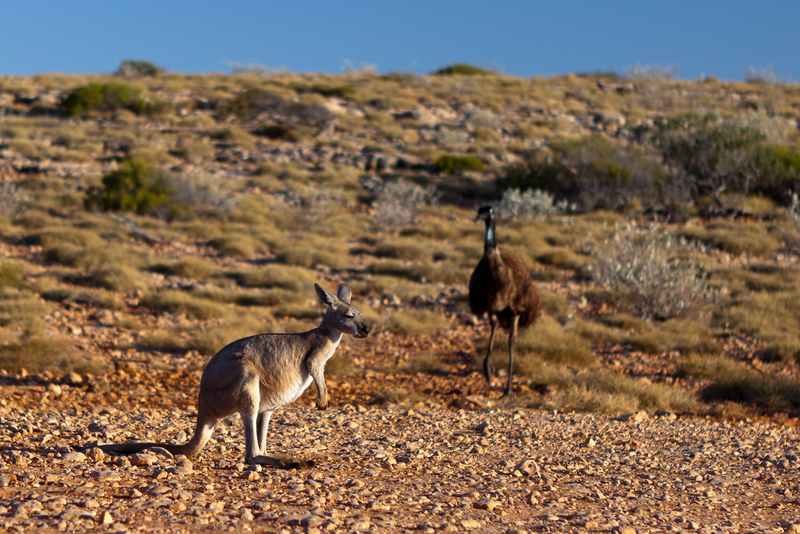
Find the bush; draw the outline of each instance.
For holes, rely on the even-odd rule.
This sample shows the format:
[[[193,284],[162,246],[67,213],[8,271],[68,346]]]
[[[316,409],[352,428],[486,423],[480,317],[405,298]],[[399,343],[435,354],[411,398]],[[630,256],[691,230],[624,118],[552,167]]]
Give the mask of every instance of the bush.
[[[4,215],[10,218],[14,218],[24,210],[24,196],[15,182],[5,182],[0,185],[0,215]]]
[[[594,260],[591,270],[592,277],[601,285],[622,299],[622,303],[642,318],[666,319],[680,315],[693,306],[717,300],[720,293],[708,286],[706,278],[693,259],[685,256],[686,251],[670,232],[660,232],[654,227],[639,229],[635,227],[617,225],[612,236],[601,243],[591,247],[591,254]]]
[[[125,84],[113,83],[95,83],[77,88],[68,94],[60,103],[66,117],[73,117],[81,116],[90,111],[110,112],[125,109],[137,114],[143,114],[153,111],[153,104],[141,99],[139,91]]]
[[[539,151],[526,163],[509,167],[505,175],[496,182],[501,189],[517,188],[521,190],[538,189],[575,204],[577,208],[588,211],[598,209],[621,209],[639,202],[651,204],[662,203],[671,192],[667,186],[667,171],[641,148],[619,143],[603,136],[588,136],[583,138],[554,141],[548,151]]]
[[[89,190],[85,199],[86,209],[92,209],[98,206],[107,211],[130,211],[138,213],[151,213],[169,200],[169,190],[166,185],[164,177],[156,168],[151,167],[139,160],[130,160],[121,164],[118,170],[105,174],[102,180],[103,188],[94,187]]]
[[[151,77],[156,76],[165,72],[162,68],[148,61],[127,59],[122,61],[114,75],[130,78]]]
[[[489,75],[494,74],[494,72],[471,65],[461,63],[463,64],[455,64],[443,67],[434,72],[435,75],[444,75],[448,76],[455,75]]]
[[[674,119],[660,119],[655,122],[656,134],[653,139],[662,152],[664,161],[677,168],[688,177],[690,193],[696,205],[702,196],[710,196],[719,206],[723,205],[720,195],[723,191],[749,193],[755,173],[755,150],[760,142],[766,139],[766,135],[755,128],[741,126],[734,123],[720,121],[718,117],[712,114],[700,115],[688,114],[682,117]]]
[[[301,137],[301,133],[295,128],[286,124],[272,123],[266,123],[261,125],[251,132],[255,135],[266,137],[270,139],[288,141],[293,142],[298,141]]]
[[[485,167],[484,163],[478,158],[467,156],[443,155],[435,162],[437,172],[449,174],[461,171],[483,171]]]
[[[567,207],[567,201],[554,202],[552,195],[541,190],[531,190],[523,192],[515,188],[505,191],[497,210],[501,219],[507,221],[519,219],[540,219],[557,215],[564,213]]]
[[[315,186],[300,192],[296,191],[289,191],[283,195],[283,200],[286,207],[295,217],[298,221],[307,227],[312,227],[333,216],[341,209],[341,190],[332,189],[327,186]]]
[[[412,221],[416,212],[421,208],[433,205],[436,199],[434,187],[422,187],[412,182],[401,179],[397,181],[388,183],[383,186],[377,198],[373,203],[373,218],[378,224],[391,226],[408,224]]]
[[[225,117],[233,115],[246,120],[259,119],[268,119],[273,123],[295,126],[301,125],[316,128],[321,130],[326,128],[335,120],[335,115],[328,108],[321,104],[308,104],[286,100],[278,95],[259,89],[250,89],[238,95],[220,108],[220,116]]]

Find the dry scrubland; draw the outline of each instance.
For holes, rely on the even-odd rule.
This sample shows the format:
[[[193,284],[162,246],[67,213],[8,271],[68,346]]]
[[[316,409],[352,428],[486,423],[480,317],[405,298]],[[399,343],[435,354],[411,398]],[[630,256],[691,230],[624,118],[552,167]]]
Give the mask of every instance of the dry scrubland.
[[[200,76],[155,72],[129,65],[120,75],[0,77],[0,357],[1,523],[8,529],[157,529],[167,523],[189,529],[434,531],[579,530],[791,530],[796,517],[798,380],[800,276],[800,212],[793,192],[800,190],[800,87],[753,75],[747,82],[676,81],[664,70],[523,79],[462,67],[424,76],[353,71],[339,76],[249,72]],[[67,455],[82,443],[142,438],[186,439],[203,362],[229,341],[257,332],[306,330],[317,323],[323,311],[311,288],[315,281],[330,289],[346,281],[373,333],[365,340],[347,339],[327,367],[332,410],[320,415],[298,407],[278,416],[270,431],[278,453],[304,452],[322,465],[308,473],[242,472],[239,422],[219,432],[195,463],[160,456],[132,466],[115,457]],[[473,222],[476,207],[491,201],[503,217],[497,240],[527,261],[543,300],[543,317],[519,340],[513,399],[485,386],[475,362],[484,353],[488,327],[467,310],[466,283],[482,252],[482,227]],[[503,342],[496,346],[497,369],[507,361]],[[419,445],[419,432],[434,438]]]

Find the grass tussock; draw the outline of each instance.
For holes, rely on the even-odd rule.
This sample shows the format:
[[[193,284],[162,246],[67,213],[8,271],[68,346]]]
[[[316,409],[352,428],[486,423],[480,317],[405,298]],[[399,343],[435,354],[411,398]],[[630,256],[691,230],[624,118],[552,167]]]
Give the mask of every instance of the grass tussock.
[[[515,353],[515,367],[514,372],[524,376],[534,376],[540,359],[552,362],[583,367],[590,367],[596,365],[596,358],[592,352],[590,343],[571,324],[565,327],[560,324],[551,316],[543,314],[532,327],[528,328],[518,335]],[[496,368],[505,368],[508,364],[508,347],[506,334],[503,332],[496,337],[493,353],[493,362]]]
[[[385,328],[391,332],[401,334],[412,335],[432,335],[450,326],[450,320],[445,317],[441,312],[436,311],[408,309],[392,313],[385,321]]]
[[[709,358],[692,355],[683,360],[681,368],[682,372],[689,376],[706,379],[712,382],[700,393],[704,401],[730,401],[755,405],[762,408],[777,410],[788,409],[797,409],[800,405],[800,383],[786,376],[772,376],[726,357]]]
[[[190,318],[203,320],[228,317],[232,315],[233,311],[231,307],[204,298],[196,297],[181,291],[170,290],[146,294],[140,301],[140,305],[154,309],[158,311],[176,314],[183,314]]]
[[[721,346],[715,341],[712,329],[707,325],[695,320],[684,319],[668,321],[649,331],[637,334],[629,338],[629,342],[635,349],[655,354],[676,350],[684,352],[693,352],[705,354],[720,354]]]
[[[206,356],[211,356],[230,343],[238,339],[271,331],[272,323],[268,316],[259,318],[248,316],[242,316],[235,319],[222,321],[220,324],[197,331],[188,341],[188,347]]]
[[[778,240],[775,234],[768,227],[749,224],[744,224],[725,222],[716,222],[703,226],[686,226],[680,232],[680,236],[733,254],[744,254],[759,257],[767,256],[775,252],[778,246]]]
[[[404,362],[401,366],[396,369],[396,372],[409,375],[426,374],[432,374],[436,375],[447,374],[450,370],[450,366],[435,354],[428,351],[421,351],[413,353],[410,359]]]
[[[280,288],[298,292],[307,292],[310,296],[313,291],[313,285],[317,280],[317,276],[312,272],[304,268],[275,264],[270,264],[261,269],[249,271],[238,271],[229,274],[239,285],[245,287]]]
[[[0,368],[10,372],[16,372],[22,369],[34,373],[46,371],[59,372],[98,373],[106,368],[101,362],[87,358],[73,346],[57,339],[40,337],[27,338],[0,345]]]

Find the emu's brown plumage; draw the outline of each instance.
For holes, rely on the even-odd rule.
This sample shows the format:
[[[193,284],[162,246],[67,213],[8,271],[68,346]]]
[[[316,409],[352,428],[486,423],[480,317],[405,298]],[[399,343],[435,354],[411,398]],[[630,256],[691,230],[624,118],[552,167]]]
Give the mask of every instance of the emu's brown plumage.
[[[505,394],[510,396],[511,390],[515,343],[518,330],[529,326],[537,319],[540,309],[539,297],[531,279],[529,270],[518,256],[509,250],[498,248],[495,242],[495,225],[491,206],[485,206],[479,210],[477,220],[485,220],[486,227],[484,255],[474,270],[469,283],[469,301],[471,310],[478,315],[488,314],[491,328],[488,350],[483,363],[484,375],[489,383],[493,372],[491,356],[495,333],[498,325],[509,332],[509,358],[508,381]]]

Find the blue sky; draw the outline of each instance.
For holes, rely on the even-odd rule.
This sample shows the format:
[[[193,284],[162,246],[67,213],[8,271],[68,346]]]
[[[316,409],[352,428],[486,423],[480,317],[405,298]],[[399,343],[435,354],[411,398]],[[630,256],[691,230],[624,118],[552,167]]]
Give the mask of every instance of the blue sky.
[[[708,74],[727,80],[742,80],[747,68],[770,66],[779,78],[800,81],[800,2],[720,0],[627,1],[599,0],[536,1],[406,0],[401,2],[329,0],[199,2],[183,0],[94,1],[28,0],[21,2],[5,2],[0,13],[0,74],[32,74],[44,72],[89,73],[113,72],[124,58],[149,60],[171,71],[191,73],[228,72],[228,63],[255,63],[296,72],[341,72],[346,62],[374,64],[379,72],[402,71],[424,74],[451,63],[466,62],[520,76],[546,75],[603,70],[624,72],[636,63],[643,65],[680,66],[678,77],[692,80]]]

